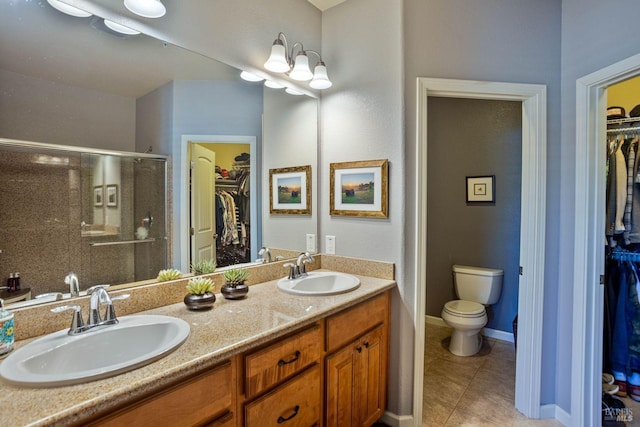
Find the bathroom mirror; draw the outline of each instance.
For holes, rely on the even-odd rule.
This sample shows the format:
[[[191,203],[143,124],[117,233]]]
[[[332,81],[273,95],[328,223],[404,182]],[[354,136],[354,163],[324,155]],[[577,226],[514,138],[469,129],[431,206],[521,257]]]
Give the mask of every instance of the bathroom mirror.
[[[218,61],[144,35],[127,36],[110,31],[99,17],[75,18],[58,12],[45,1],[37,2],[15,1],[0,3],[0,137],[52,144],[165,155],[170,156],[171,168],[169,228],[174,232],[170,235],[169,264],[185,271],[190,259],[188,238],[189,229],[183,217],[188,214],[188,183],[183,179],[189,166],[186,146],[202,137],[251,136],[255,138],[255,153],[249,153],[255,165],[255,185],[251,188],[256,202],[256,219],[251,237],[255,246],[268,246],[296,251],[304,250],[305,234],[317,234],[316,205],[313,201],[313,215],[304,217],[273,217],[268,210],[268,174],[270,168],[311,165],[315,189],[317,168],[317,98],[291,96],[280,90],[263,89],[261,84],[242,81],[237,70]],[[0,252],[0,277],[4,282],[11,271],[20,271],[24,282],[29,283],[29,266],[4,264]],[[234,115],[232,120],[222,113],[231,110],[230,103],[235,104],[234,109],[246,112],[246,116]],[[69,292],[61,276],[47,279],[60,285],[60,292]],[[138,105],[148,100],[151,106],[141,115]],[[179,124],[165,119],[168,112],[182,120]],[[212,92],[199,90],[197,84],[205,82]],[[153,103],[163,96],[171,98],[169,103]]]

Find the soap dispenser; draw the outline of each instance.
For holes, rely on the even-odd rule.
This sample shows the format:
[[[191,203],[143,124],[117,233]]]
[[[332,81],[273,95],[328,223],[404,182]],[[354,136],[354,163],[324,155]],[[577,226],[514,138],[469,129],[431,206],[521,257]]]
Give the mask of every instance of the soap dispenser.
[[[6,309],[4,307],[4,301],[0,298],[0,358],[4,357],[13,350],[14,344],[14,314]]]

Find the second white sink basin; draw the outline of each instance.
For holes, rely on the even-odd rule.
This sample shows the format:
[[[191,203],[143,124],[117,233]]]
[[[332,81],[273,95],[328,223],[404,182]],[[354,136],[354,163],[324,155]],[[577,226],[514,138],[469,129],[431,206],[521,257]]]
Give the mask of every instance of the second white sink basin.
[[[318,272],[311,272],[301,278],[290,280],[286,278],[278,280],[278,288],[283,291],[288,293],[300,295],[326,295],[343,293],[351,291],[360,286],[360,280],[356,277],[349,274],[337,272],[326,272],[320,271]]]
[[[18,385],[37,387],[50,387],[75,384],[108,377],[140,367],[162,358],[179,346],[187,339],[190,331],[189,324],[181,319],[157,315],[134,315],[121,317],[118,324],[70,337],[65,330],[42,337],[13,352],[0,365],[0,375],[7,382]]]

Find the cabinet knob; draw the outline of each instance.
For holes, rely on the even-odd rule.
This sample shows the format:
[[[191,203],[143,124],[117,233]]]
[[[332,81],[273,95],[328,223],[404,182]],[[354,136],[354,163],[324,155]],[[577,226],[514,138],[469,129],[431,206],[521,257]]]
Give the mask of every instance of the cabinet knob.
[[[362,344],[364,344],[365,348],[369,348],[369,344],[370,345],[368,341],[366,341]]]
[[[289,416],[288,417],[284,417],[280,416],[277,420],[277,424],[281,424],[292,419],[297,415],[300,408],[299,404],[298,406],[297,404],[293,409],[293,413]]]
[[[358,352],[359,353],[363,352],[362,351],[362,347],[361,346],[357,346],[356,349]]]

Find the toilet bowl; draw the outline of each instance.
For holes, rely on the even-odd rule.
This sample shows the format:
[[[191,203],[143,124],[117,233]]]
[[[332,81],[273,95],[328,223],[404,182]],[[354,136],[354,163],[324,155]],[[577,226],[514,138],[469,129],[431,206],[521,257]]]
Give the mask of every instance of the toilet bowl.
[[[503,270],[457,265],[453,265],[454,286],[459,299],[447,302],[443,308],[441,316],[444,322],[453,329],[449,349],[451,353],[460,356],[471,356],[475,354],[481,349],[482,341],[481,331],[488,321],[485,305],[495,304],[499,299],[502,286]]]
[[[449,348],[450,352],[458,356],[471,356],[479,352],[482,345],[482,339],[481,330],[486,325],[488,320],[485,308],[482,304],[470,301],[458,300],[446,302],[441,315],[443,320],[453,329]]]

